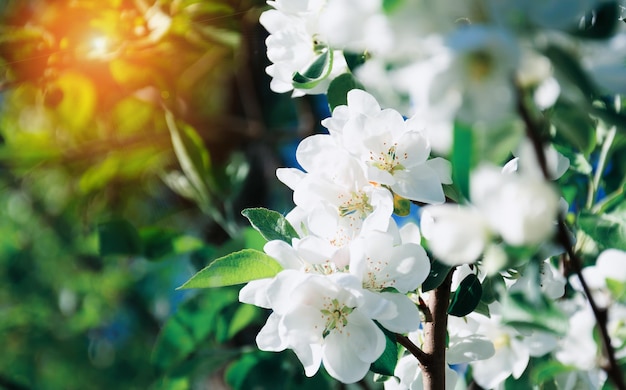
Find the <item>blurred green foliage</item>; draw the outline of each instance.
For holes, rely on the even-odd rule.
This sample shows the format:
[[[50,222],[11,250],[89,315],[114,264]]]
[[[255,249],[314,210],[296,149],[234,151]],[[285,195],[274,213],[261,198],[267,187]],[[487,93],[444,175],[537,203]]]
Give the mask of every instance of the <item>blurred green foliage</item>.
[[[289,193],[274,180],[280,149],[315,130],[315,111],[310,98],[296,102],[268,91],[263,29],[256,22],[265,2],[254,0],[0,0],[0,279],[4,285],[0,292],[0,389],[125,389],[248,388],[252,382],[264,388],[329,387],[325,375],[306,380],[293,355],[256,352],[253,339],[268,313],[237,302],[237,288],[208,291],[178,291],[174,290],[211,260],[241,248],[261,249],[264,241],[238,212],[245,207],[268,206],[285,211],[290,208]]]

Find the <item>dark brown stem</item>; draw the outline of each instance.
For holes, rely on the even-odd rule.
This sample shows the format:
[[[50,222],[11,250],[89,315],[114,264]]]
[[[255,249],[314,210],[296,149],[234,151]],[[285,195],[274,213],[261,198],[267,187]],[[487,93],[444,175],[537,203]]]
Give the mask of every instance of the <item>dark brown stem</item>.
[[[427,362],[430,357],[426,354],[407,337],[400,334],[396,334],[396,339],[398,343],[404,347],[413,355],[417,358],[420,363],[424,364],[424,362]]]
[[[432,317],[432,321],[423,323],[424,344],[422,348],[424,353],[427,358],[419,361],[423,375],[423,381],[424,389],[429,390],[445,390],[446,354],[446,339],[448,314],[447,312],[451,293],[450,291],[454,269],[451,269],[442,284],[431,292],[428,298],[427,304]]]
[[[607,327],[607,310],[598,307],[584,278],[582,272],[582,262],[573,249],[573,243],[562,215],[559,215],[558,219],[557,236],[557,240],[564,248],[567,254],[568,262],[566,266],[576,274],[579,280],[594,315],[601,338],[604,353],[607,363],[602,369],[605,370],[608,376],[618,389],[622,390],[626,390],[623,374],[617,362]],[[532,118],[527,108],[524,103],[523,92],[518,86],[518,103],[517,107],[520,115],[526,126],[526,132],[533,145],[537,159],[546,180],[550,180],[546,159],[542,143],[538,133],[538,124]]]

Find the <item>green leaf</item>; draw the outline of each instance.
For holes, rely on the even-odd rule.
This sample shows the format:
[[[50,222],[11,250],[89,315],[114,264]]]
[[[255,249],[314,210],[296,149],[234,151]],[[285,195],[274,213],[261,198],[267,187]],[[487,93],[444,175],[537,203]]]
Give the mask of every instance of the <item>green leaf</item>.
[[[502,323],[515,327],[521,330],[539,330],[553,333],[559,335],[563,335],[567,332],[568,326],[568,318],[563,312],[559,310],[555,303],[542,294],[537,294],[533,298],[523,292],[517,291],[502,297]]]
[[[283,215],[275,211],[262,208],[249,208],[242,211],[242,215],[246,217],[254,228],[268,241],[275,240],[281,240],[291,245],[293,238],[300,238],[292,225],[287,221]]]
[[[403,217],[409,215],[411,206],[411,202],[409,200],[402,197],[394,193],[393,196],[394,209],[393,212],[395,215]]]
[[[613,298],[617,301],[622,303],[626,302],[626,282],[621,281],[611,278],[606,278],[606,282],[607,288],[610,292]]]
[[[582,38],[595,39],[606,39],[614,35],[617,29],[618,24],[620,20],[621,10],[618,2],[606,2],[598,5],[598,7],[585,15],[579,24],[578,29],[571,34]]]
[[[169,318],[161,330],[154,346],[150,360],[159,368],[169,368],[182,361],[195,350],[199,344],[215,331],[215,320],[223,309],[229,305],[237,303],[237,289],[221,289],[201,294],[183,303],[178,309],[174,315]]]
[[[328,102],[331,111],[335,109],[338,106],[347,104],[347,94],[350,90],[357,89],[365,90],[363,86],[351,73],[345,73],[335,78],[329,85],[327,94]]]
[[[195,190],[199,197],[198,202],[207,203],[210,199],[208,179],[210,175],[210,161],[209,154],[201,138],[191,126],[185,126],[179,128],[172,113],[166,110],[165,117],[169,129],[174,150],[180,165],[185,175]]]
[[[312,89],[329,76],[332,69],[334,53],[332,49],[326,48],[313,62],[303,74],[296,72],[293,77],[292,84],[294,88],[305,89]]]
[[[434,259],[431,263],[431,268],[428,276],[422,285],[422,291],[425,292],[432,290],[438,287],[444,280],[450,271],[452,267],[444,264]]]
[[[586,213],[581,213],[578,220],[578,224],[582,231],[592,238],[598,244],[601,249],[612,248],[626,250],[626,211],[617,211],[612,213],[597,215]]]
[[[557,72],[557,75],[567,79],[573,86],[577,87],[586,98],[590,98],[596,95],[596,88],[579,63],[572,55],[560,47],[555,45],[549,45],[544,51],[544,53],[551,61]]]
[[[237,333],[244,329],[254,321],[260,317],[261,310],[259,307],[252,305],[238,305],[236,310],[229,322],[228,326],[228,330],[227,339],[234,337]]]
[[[140,255],[142,252],[142,246],[140,236],[135,227],[125,220],[121,219],[102,223],[97,226],[99,247],[99,253],[101,256],[114,255]]]
[[[518,123],[507,123],[503,125],[486,127],[486,126],[477,124],[472,127],[472,156],[471,163],[473,167],[481,162],[488,161],[498,165],[502,165],[506,161],[510,160],[511,151],[516,149],[524,136],[524,129]]]
[[[557,142],[561,138],[568,145],[572,146],[586,155],[592,152],[596,145],[595,127],[596,127],[595,121],[590,117],[586,111],[575,105],[561,100],[559,100],[554,106],[552,110],[551,121],[554,125],[556,129]]]
[[[343,54],[345,59],[348,66],[348,69],[353,72],[355,69],[367,61],[369,55],[365,52],[361,53],[345,52],[345,50]]]
[[[539,385],[552,379],[558,375],[576,370],[576,368],[571,366],[565,365],[555,360],[550,360],[538,364],[532,368],[531,373],[531,380],[534,385]]]
[[[153,260],[162,258],[174,252],[173,241],[179,234],[171,230],[163,229],[156,227],[146,227],[148,228],[141,229],[139,233],[143,244],[143,253],[146,258]]]
[[[244,250],[230,254],[215,260],[208,266],[198,272],[182,285],[178,289],[219,287],[246,283],[253,280],[273,277],[282,270],[281,265],[274,259],[265,253],[251,249],[244,249]]]
[[[478,277],[474,274],[468,274],[463,280],[453,295],[448,309],[448,313],[458,317],[462,317],[472,312],[480,302],[482,294],[482,287]]]
[[[398,349],[395,335],[376,323],[385,335],[386,345],[383,353],[376,361],[371,364],[370,369],[374,373],[392,377],[398,360]]]
[[[234,390],[264,389],[305,390],[332,389],[332,387],[323,371],[319,371],[311,378],[305,377],[303,368],[294,354],[286,352],[280,353],[272,353],[256,351],[245,354],[238,360],[228,367],[224,375],[227,385]]]
[[[489,276],[484,279],[482,284],[482,288],[483,292],[482,294],[481,301],[487,304],[493,303],[499,296],[500,292],[505,291],[506,289],[504,279],[499,273],[494,274],[496,275]]]
[[[382,8],[383,8],[384,13],[389,14],[400,7],[404,2],[404,0],[383,0]]]
[[[454,127],[453,152],[451,160],[453,181],[465,198],[469,198],[470,176],[470,171],[472,160],[473,136],[471,128],[465,126],[457,123]]]

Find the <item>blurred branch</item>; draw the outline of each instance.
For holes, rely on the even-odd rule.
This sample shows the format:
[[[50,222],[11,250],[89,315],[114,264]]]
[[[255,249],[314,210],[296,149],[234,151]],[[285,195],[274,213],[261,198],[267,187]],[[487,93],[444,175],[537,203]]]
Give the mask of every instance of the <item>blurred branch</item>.
[[[572,239],[562,215],[559,214],[557,224],[557,239],[566,251],[568,259],[568,266],[577,276],[593,312],[600,335],[602,345],[607,364],[601,367],[607,374],[618,389],[626,389],[623,374],[616,360],[615,353],[607,327],[608,323],[607,308],[599,308],[592,294],[582,273],[582,261],[574,251]],[[551,181],[546,158],[542,142],[539,135],[540,123],[533,119],[525,103],[523,89],[516,85],[517,97],[517,110],[525,124],[527,136],[532,142],[537,160],[546,181]]]

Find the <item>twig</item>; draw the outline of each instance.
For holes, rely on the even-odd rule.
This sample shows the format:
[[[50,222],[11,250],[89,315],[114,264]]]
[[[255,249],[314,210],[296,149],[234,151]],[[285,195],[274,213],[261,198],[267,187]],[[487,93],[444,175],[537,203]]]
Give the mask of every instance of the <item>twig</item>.
[[[594,315],[601,337],[604,353],[609,365],[602,368],[619,390],[625,390],[626,388],[623,375],[615,357],[615,354],[607,328],[607,316],[606,309],[602,309],[598,307],[584,278],[582,272],[582,261],[576,254],[573,249],[573,244],[564,220],[563,215],[558,216],[557,238],[560,244],[564,247],[569,259],[568,266],[577,275]],[[523,92],[520,87],[516,87],[517,93],[517,109],[526,126],[526,132],[533,145],[538,162],[546,180],[550,180],[546,159],[542,143],[538,135],[538,124],[532,119],[523,99]]]
[[[398,343],[407,349],[410,353],[416,357],[421,364],[426,364],[429,362],[430,356],[425,353],[417,346],[406,336],[400,334],[396,334],[396,339]]]

